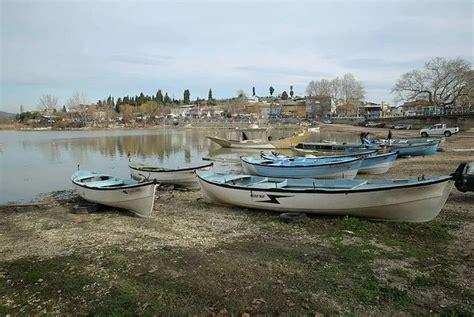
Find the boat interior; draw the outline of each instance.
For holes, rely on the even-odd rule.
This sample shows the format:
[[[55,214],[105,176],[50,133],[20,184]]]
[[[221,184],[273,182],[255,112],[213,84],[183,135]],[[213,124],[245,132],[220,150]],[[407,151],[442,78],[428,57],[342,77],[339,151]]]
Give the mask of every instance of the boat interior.
[[[215,180],[218,182],[237,187],[245,187],[263,189],[272,189],[277,188],[306,190],[309,189],[354,189],[364,187],[370,188],[383,187],[387,187],[410,184],[428,180],[423,177],[418,179],[413,179],[369,180],[347,179],[293,179],[271,178],[258,176],[240,175],[234,175],[232,178],[231,175],[224,175]]]
[[[92,175],[94,176],[89,176],[75,180],[79,183],[81,183],[89,187],[98,187],[102,188],[107,187],[115,187],[127,185],[130,185],[138,183],[138,182],[131,179],[122,179],[107,175]]]

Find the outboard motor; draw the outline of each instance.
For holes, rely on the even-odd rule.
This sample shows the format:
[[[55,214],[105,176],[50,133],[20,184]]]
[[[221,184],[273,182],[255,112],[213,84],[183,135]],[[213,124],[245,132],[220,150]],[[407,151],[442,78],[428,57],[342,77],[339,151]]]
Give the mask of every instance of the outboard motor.
[[[460,192],[474,191],[474,162],[462,162],[457,168],[454,173],[450,174],[455,182],[455,186]]]

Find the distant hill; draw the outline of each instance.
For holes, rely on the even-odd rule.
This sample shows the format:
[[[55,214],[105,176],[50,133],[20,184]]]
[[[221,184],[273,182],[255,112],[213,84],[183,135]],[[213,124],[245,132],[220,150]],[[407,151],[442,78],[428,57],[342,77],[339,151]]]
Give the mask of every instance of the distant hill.
[[[16,114],[14,113],[7,113],[9,112],[0,111],[0,118],[11,118],[16,116]]]

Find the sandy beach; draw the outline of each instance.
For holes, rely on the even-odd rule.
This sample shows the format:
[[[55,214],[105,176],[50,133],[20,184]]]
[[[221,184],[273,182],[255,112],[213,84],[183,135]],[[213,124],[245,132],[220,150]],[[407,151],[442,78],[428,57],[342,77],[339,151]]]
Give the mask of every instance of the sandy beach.
[[[0,208],[0,315],[45,314],[59,315],[82,314],[117,315],[251,315],[272,314],[317,316],[339,314],[375,315],[471,314],[474,306],[474,193],[460,193],[454,187],[444,208],[435,220],[422,224],[388,223],[354,218],[310,216],[306,222],[295,224],[282,223],[277,213],[265,212],[211,204],[204,199],[199,190],[174,189],[164,185],[157,190],[154,212],[151,219],[141,219],[105,206],[86,213],[76,213],[74,207],[82,201],[73,191],[52,192],[39,201],[21,206],[4,206]],[[431,156],[398,159],[388,173],[376,178],[396,178],[426,175],[449,175],[462,161],[474,161],[474,132],[462,132],[447,139],[441,152]],[[326,131],[369,132],[377,137],[385,137],[388,130],[329,124],[321,127]],[[417,136],[417,130],[392,130],[394,138]]]

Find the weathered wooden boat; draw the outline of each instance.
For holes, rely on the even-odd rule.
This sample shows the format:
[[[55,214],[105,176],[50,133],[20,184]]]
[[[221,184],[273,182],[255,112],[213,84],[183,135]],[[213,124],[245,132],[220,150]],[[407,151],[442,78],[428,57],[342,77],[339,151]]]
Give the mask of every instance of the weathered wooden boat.
[[[374,150],[363,152],[342,155],[326,156],[322,156],[306,155],[305,158],[307,160],[324,158],[329,159],[352,158],[362,158],[362,163],[358,170],[358,174],[382,174],[388,172],[388,171],[394,163],[398,155],[398,152],[378,153]],[[293,157],[271,154],[261,153],[261,158],[269,160],[291,160],[298,159],[298,157]]]
[[[249,174],[272,177],[295,178],[345,178],[352,179],[355,177],[362,162],[361,158],[327,158],[308,159],[301,157],[296,157],[292,160],[267,160],[259,158],[247,157],[241,157],[241,161],[244,171]]]
[[[243,207],[283,212],[297,212],[327,215],[343,215],[370,218],[379,220],[413,222],[425,222],[434,219],[442,209],[447,199],[453,184],[452,176],[437,176],[406,179],[368,180],[351,180],[347,179],[327,180],[270,178],[246,175],[221,174],[209,172],[197,173],[202,192],[211,200],[217,203],[234,205]]]
[[[113,207],[125,209],[130,211],[136,215],[142,217],[149,217],[153,211],[156,183],[152,181],[146,182],[140,182],[136,180],[124,178],[82,170],[78,170],[71,177],[72,182],[77,193],[83,198],[88,201]]]
[[[155,181],[164,184],[171,184],[181,186],[194,187],[199,185],[196,177],[196,172],[210,169],[213,165],[213,163],[209,163],[197,166],[188,167],[184,168],[172,169],[154,166],[133,162],[129,164],[131,177],[136,180],[143,181]]]
[[[206,136],[207,138],[223,147],[228,148],[260,149],[279,149],[292,148],[297,144],[305,140],[308,134],[306,130],[289,137],[276,140],[272,140],[269,136],[268,140],[257,139],[239,140],[233,140],[217,137]]]

